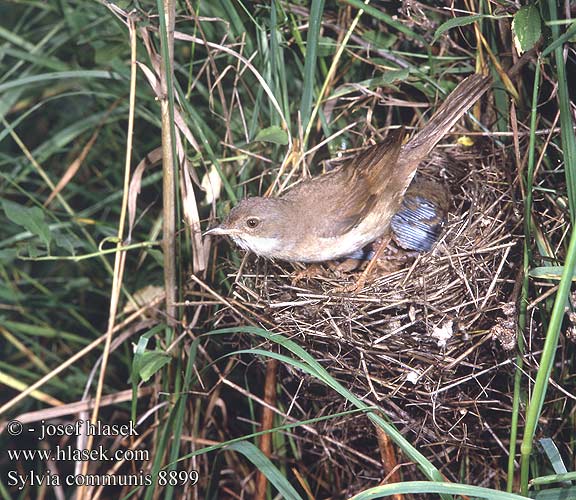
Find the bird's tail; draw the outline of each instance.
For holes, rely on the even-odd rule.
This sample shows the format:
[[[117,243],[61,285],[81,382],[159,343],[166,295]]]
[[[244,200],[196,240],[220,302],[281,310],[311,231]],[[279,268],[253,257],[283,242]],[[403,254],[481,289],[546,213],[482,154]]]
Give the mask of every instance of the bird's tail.
[[[488,89],[491,83],[490,77],[477,74],[473,74],[462,81],[446,99],[422,130],[415,135],[402,149],[399,159],[403,172],[411,178],[418,165],[430,152],[442,138]]]

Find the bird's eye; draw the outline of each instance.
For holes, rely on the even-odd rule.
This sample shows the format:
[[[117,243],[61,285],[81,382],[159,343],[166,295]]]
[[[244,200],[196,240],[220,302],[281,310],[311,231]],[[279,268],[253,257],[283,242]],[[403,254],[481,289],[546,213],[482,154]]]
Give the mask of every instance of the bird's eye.
[[[251,217],[246,220],[246,225],[250,228],[252,229],[258,226],[260,222],[260,220],[259,219],[255,217]]]

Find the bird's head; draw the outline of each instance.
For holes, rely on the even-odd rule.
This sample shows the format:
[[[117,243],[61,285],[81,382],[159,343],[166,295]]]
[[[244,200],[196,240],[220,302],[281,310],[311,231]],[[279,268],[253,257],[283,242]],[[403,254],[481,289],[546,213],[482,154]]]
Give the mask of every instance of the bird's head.
[[[245,250],[249,250],[261,256],[273,258],[282,252],[282,248],[286,243],[285,239],[286,216],[289,202],[279,198],[268,198],[254,197],[242,200],[238,205],[233,208],[227,218],[219,225],[207,231],[205,235],[227,235],[238,245]]]

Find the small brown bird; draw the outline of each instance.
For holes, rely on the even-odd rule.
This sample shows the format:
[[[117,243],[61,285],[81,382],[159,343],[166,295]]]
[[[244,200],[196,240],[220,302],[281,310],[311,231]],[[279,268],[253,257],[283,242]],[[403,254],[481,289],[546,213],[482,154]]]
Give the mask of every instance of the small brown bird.
[[[205,234],[230,236],[237,245],[260,256],[298,262],[321,262],[350,255],[389,231],[394,215],[399,214],[395,220],[402,222],[402,202],[419,164],[430,152],[438,142],[482,95],[490,87],[490,78],[475,74],[462,81],[447,98],[425,127],[408,142],[402,146],[402,130],[391,132],[385,141],[370,147],[345,164],[331,172],[301,182],[281,196],[274,198],[253,197],[245,199],[232,209],[226,220]],[[421,244],[416,248],[430,248],[428,244]],[[404,219],[410,218],[410,213],[405,211]]]

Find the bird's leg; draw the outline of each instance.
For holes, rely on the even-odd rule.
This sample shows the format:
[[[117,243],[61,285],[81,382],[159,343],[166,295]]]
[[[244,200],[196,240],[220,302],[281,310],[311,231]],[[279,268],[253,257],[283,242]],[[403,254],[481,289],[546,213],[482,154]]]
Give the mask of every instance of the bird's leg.
[[[360,291],[365,285],[370,275],[373,271],[382,253],[386,248],[389,244],[391,240],[391,235],[385,235],[382,239],[376,251],[370,260],[368,264],[362,273],[358,278],[355,283],[341,287],[338,287],[337,292],[351,292],[356,293]]]
[[[317,263],[309,264],[303,269],[293,273],[291,283],[293,286],[297,285],[304,280],[308,281],[319,276],[322,277],[329,275],[329,271],[339,276],[343,273],[348,273],[356,270],[364,265],[366,261],[359,258],[349,258],[342,261],[327,261],[323,263],[327,268]]]
[[[365,285],[374,269],[379,259],[383,252],[389,244],[391,239],[391,235],[386,235],[388,236],[383,237],[376,251],[366,267],[356,282],[353,289],[351,291],[357,292],[361,290]]]
[[[308,265],[303,269],[299,271],[295,271],[292,277],[291,281],[291,285],[295,286],[299,284],[301,281],[305,280],[307,281],[319,275],[324,275],[324,268],[319,264],[314,263],[309,265]]]

